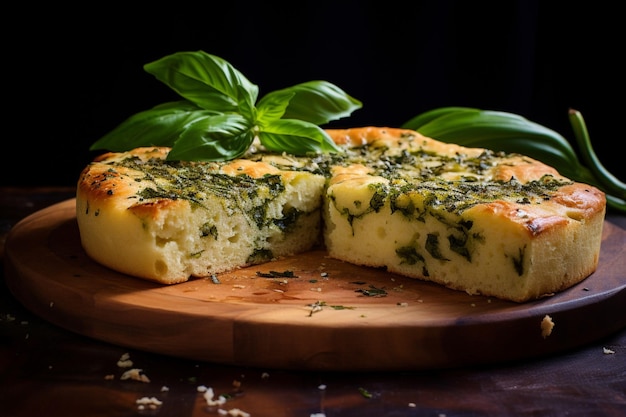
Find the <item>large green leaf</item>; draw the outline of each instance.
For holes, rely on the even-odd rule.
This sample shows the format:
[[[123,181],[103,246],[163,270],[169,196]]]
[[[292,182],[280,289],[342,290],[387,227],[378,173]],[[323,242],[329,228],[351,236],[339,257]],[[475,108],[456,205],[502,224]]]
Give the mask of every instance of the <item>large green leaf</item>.
[[[299,120],[287,119],[279,119],[264,126],[258,134],[261,142],[268,150],[280,152],[285,152],[296,155],[304,155],[309,152],[341,152],[341,149],[336,145],[325,131],[314,124]]]
[[[202,51],[195,52],[179,52],[165,57],[145,65],[144,69],[185,98],[205,109],[226,112],[236,112],[239,102],[245,98],[240,96],[241,90],[250,96],[250,101],[254,103],[258,96],[258,87],[252,83],[229,63],[223,59]]]
[[[243,156],[254,140],[254,132],[244,117],[236,114],[223,114],[203,118],[196,121],[187,128],[176,142],[167,157],[168,160],[211,161],[217,161],[234,159]]]
[[[189,124],[215,113],[201,108],[187,101],[165,103],[148,110],[137,113],[126,120],[91,145],[90,150],[106,149],[112,151],[125,151],[133,148],[147,146],[172,146]]]
[[[334,120],[349,116],[354,111],[362,107],[362,103],[358,100],[348,95],[341,89],[335,85],[324,81],[311,81],[292,86],[282,90],[273,91],[264,96],[259,103],[259,106],[263,105],[265,100],[272,100],[274,95],[283,95],[286,93],[293,93],[293,97],[290,100],[283,117],[285,119],[296,119],[306,121],[318,125],[322,125]]]
[[[257,123],[262,126],[266,124],[270,123],[283,117],[291,99],[295,96],[295,92],[290,89],[285,89],[273,92],[263,97],[257,105]]]

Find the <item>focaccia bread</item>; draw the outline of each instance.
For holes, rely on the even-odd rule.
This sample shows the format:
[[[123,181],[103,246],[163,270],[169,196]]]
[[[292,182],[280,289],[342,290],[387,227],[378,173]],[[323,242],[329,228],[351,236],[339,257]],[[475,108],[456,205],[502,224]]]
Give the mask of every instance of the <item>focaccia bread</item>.
[[[531,300],[568,288],[590,275],[597,268],[606,203],[604,193],[589,185],[572,182],[547,165],[521,155],[500,153],[440,142],[406,129],[367,127],[342,130],[333,128],[326,131],[345,152],[301,157],[268,153],[257,147],[241,159],[225,162],[165,162],[168,148],[140,148],[129,152],[103,154],[84,169],[77,184],[77,218],[83,247],[92,259],[117,271],[166,284],[186,281],[191,277],[209,275],[308,250],[318,243],[323,243],[331,257],[359,265],[386,268],[389,272],[438,283],[449,288],[519,302]]]
[[[282,171],[269,164],[242,159],[224,163],[164,162],[169,148],[136,148],[126,153],[108,153],[99,157],[82,172],[77,190],[77,217],[82,245],[92,259],[117,271],[166,284],[185,282],[192,276],[207,276],[239,267],[268,261],[279,256],[298,253],[309,249],[319,240],[321,195],[325,177],[304,171]]]
[[[324,217],[326,247],[331,257],[357,264],[385,268],[390,272],[435,282],[453,289],[520,302],[531,300],[571,287],[595,271],[599,257],[606,202],[604,193],[593,187],[565,179],[553,168],[525,156],[499,153],[438,142],[410,131],[367,129],[332,130],[331,135],[338,144],[361,144],[366,150],[362,159],[352,158],[353,164],[334,166],[325,194]]]

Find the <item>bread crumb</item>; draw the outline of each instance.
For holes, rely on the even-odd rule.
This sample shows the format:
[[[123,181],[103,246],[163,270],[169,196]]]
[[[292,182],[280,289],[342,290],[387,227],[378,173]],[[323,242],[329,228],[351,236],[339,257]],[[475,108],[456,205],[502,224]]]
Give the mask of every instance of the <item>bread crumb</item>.
[[[104,379],[107,380],[113,380],[115,378],[113,374],[107,374],[109,375],[105,375]]]
[[[129,368],[133,366],[133,362],[129,359],[130,357],[129,353],[124,353],[120,358],[117,363],[117,366],[121,368]]]
[[[159,407],[164,403],[155,397],[143,397],[141,398],[136,400],[136,403],[139,410],[145,410],[146,408],[151,409],[155,409]]]
[[[604,347],[603,348],[603,353],[606,354],[613,354],[616,352],[608,348]]]
[[[120,378],[121,380],[125,380],[129,379],[138,381],[146,383],[150,383],[150,380],[146,375],[142,373],[144,371],[141,369],[133,368],[123,373],[121,377]]]
[[[214,392],[212,388],[211,387],[199,386],[198,389],[199,392],[203,392],[203,396],[209,406],[222,405],[226,403],[226,399],[224,396],[220,396],[216,399],[214,399]]]
[[[217,410],[220,415],[229,415],[235,417],[250,417],[250,413],[248,413],[236,408],[227,411],[222,409]]]
[[[549,315],[545,315],[541,323],[541,334],[544,339],[551,335],[553,329],[555,325],[555,324],[552,319]]]

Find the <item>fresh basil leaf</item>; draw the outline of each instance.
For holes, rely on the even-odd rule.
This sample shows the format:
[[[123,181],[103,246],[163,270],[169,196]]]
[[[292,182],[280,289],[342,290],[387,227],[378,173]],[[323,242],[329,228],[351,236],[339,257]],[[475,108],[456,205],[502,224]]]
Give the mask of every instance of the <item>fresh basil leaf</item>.
[[[318,125],[322,125],[334,120],[349,116],[352,112],[361,108],[362,103],[349,95],[335,85],[325,81],[311,81],[268,93],[269,96],[286,93],[285,91],[294,93],[283,116],[284,119],[296,119],[306,121]]]
[[[105,149],[111,151],[125,151],[133,148],[145,146],[172,146],[188,124],[213,113],[202,109],[188,101],[178,101],[165,103],[148,110],[137,113],[126,120],[91,145],[90,150]]]
[[[236,114],[221,114],[202,118],[189,125],[181,135],[172,148],[167,157],[168,160],[209,161],[219,161],[233,159],[243,156],[252,144],[254,137],[254,131],[246,119]]]
[[[255,103],[258,96],[258,86],[252,83],[229,63],[223,59],[202,51],[195,52],[179,52],[144,65],[145,70],[167,85],[180,95],[201,107],[208,110],[216,110],[224,113],[237,111],[238,104],[244,99],[240,94],[245,93],[249,98],[249,102]]]
[[[237,86],[237,89],[240,90],[239,96],[240,98],[238,102],[238,113],[240,114],[250,122],[250,124],[254,124],[256,120],[257,116],[257,110],[251,96],[245,94],[243,90],[243,86]]]
[[[285,152],[295,155],[304,155],[310,152],[341,152],[341,150],[324,130],[314,124],[300,120],[288,119],[280,119],[264,125],[262,130],[258,134],[261,144],[270,151]]]
[[[296,93],[287,89],[277,91],[266,95],[257,103],[257,123],[262,126],[267,123],[274,121],[283,117],[291,99]]]

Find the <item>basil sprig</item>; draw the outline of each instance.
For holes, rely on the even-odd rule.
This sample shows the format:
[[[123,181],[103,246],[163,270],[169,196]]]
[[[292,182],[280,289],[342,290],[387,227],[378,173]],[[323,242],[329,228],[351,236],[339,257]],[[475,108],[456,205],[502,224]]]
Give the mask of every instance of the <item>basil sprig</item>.
[[[144,70],[154,76],[181,96],[182,100],[162,104],[133,115],[91,145],[90,150],[106,150],[120,152],[143,146],[166,146],[171,148],[167,160],[208,161],[218,161],[235,159],[244,155],[257,137],[265,148],[271,151],[302,155],[312,152],[342,152],[320,125],[348,116],[354,111],[362,107],[362,103],[331,83],[324,81],[310,81],[268,93],[258,101],[259,88],[224,59],[201,51],[176,53],[144,65]]]

